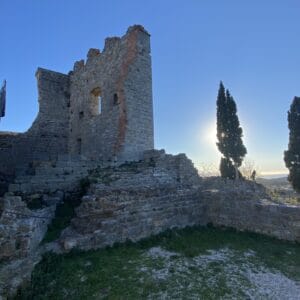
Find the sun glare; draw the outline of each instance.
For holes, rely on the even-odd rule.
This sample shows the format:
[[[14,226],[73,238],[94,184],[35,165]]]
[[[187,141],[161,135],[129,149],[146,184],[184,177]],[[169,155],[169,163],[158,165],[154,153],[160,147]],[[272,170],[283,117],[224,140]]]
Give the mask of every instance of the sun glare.
[[[206,127],[204,131],[205,142],[209,143],[210,145],[215,146],[217,141],[216,132],[216,124],[213,122]]]

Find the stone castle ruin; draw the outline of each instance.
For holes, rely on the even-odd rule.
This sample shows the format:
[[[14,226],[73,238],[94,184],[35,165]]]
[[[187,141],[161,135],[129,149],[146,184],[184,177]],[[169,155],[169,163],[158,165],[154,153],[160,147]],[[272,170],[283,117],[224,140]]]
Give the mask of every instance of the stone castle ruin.
[[[74,248],[84,250],[100,248],[129,240],[135,241],[171,228],[210,224],[267,234],[281,239],[300,242],[300,207],[274,203],[261,185],[247,181],[239,182],[225,181],[220,178],[201,178],[191,162],[184,154],[170,155],[161,150],[154,150],[150,36],[142,26],[135,25],[129,28],[123,37],[106,39],[104,50],[90,49],[86,61],[76,62],[73,70],[67,75],[39,68],[36,73],[39,93],[39,113],[31,128],[25,133],[0,132],[0,234],[0,296],[13,295],[19,287],[29,280],[34,266],[45,252],[52,251],[59,253],[67,252]],[[50,224],[55,220],[57,207],[67,201],[71,203],[79,202],[69,223],[52,242],[42,243]]]
[[[102,53],[97,49],[89,49],[86,62],[83,60],[75,62],[73,70],[67,75],[40,68],[36,71],[39,103],[39,114],[29,130],[25,133],[0,132],[0,172],[6,174],[13,174],[17,168],[41,161],[67,159],[75,160],[82,159],[106,162],[122,162],[140,159],[145,150],[154,149],[152,89],[150,45],[150,35],[140,26],[134,26],[129,28],[126,34],[121,38],[115,37],[106,39],[104,49]]]

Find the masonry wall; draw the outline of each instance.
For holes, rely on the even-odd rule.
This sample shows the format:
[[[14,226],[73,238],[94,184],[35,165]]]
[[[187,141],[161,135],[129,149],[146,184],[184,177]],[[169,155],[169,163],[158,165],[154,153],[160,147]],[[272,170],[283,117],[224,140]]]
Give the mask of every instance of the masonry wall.
[[[140,26],[134,26],[129,28],[125,36],[121,38],[106,38],[104,49],[102,53],[97,49],[90,49],[86,63],[82,61],[76,62],[71,77],[71,103],[69,152],[75,155],[78,154],[95,159],[124,161],[129,160],[138,160],[142,155],[143,151],[154,149],[153,131],[152,91],[150,45],[150,35]],[[101,97],[101,113],[99,109],[99,97]]]
[[[28,131],[24,133],[0,133],[0,173],[9,174],[14,173],[15,169],[34,161],[42,160],[57,159],[58,154],[67,154],[67,144],[69,105],[69,77],[63,74],[42,69],[38,69],[36,74],[38,87],[39,99],[39,112],[37,117]]]
[[[39,104],[39,114],[28,131],[24,133],[0,133],[0,174],[15,173],[16,169],[30,164],[33,165],[37,161],[57,160],[61,157],[67,157],[74,161],[84,159],[95,161],[95,165],[106,161],[123,163],[124,161],[139,160],[145,150],[154,149],[153,130],[152,88],[150,45],[150,36],[143,27],[136,25],[129,28],[126,34],[122,37],[107,38],[103,52],[97,49],[89,49],[86,62],[82,60],[75,63],[73,70],[67,75],[39,68],[36,74],[38,86]]]
[[[0,132],[0,175],[1,173],[3,178],[4,178],[9,175],[9,176],[13,176],[14,174],[15,162],[14,154],[14,150],[13,146],[20,134],[11,132]]]
[[[17,152],[16,157],[18,159],[29,161],[34,160],[56,160],[59,154],[67,154],[67,148],[68,129],[69,119],[69,99],[70,95],[69,86],[69,77],[63,74],[39,68],[36,73],[38,88],[39,112],[30,129],[17,140],[14,146]]]
[[[146,150],[154,149],[153,109],[152,98],[152,74],[151,67],[150,44],[150,36],[145,32],[140,29],[132,32],[128,42],[128,47],[134,47],[135,58],[128,71],[128,75],[125,81],[125,92],[127,111],[127,130],[125,136],[124,148],[121,154],[122,160],[133,160],[136,158],[141,158],[142,153]]]
[[[264,187],[248,181],[238,183],[215,178],[206,180],[194,179],[185,182],[176,180],[176,161],[173,156],[173,166],[169,168],[168,157],[160,156],[154,169],[150,171],[150,167],[141,172],[137,170],[128,174],[123,175],[116,170],[114,174],[115,182],[110,182],[108,186],[96,184],[90,189],[89,194],[82,198],[82,203],[76,210],[76,217],[71,221],[71,226],[64,231],[60,239],[61,244],[66,251],[72,248],[89,249],[100,248],[128,240],[136,241],[175,227],[181,228],[187,226],[212,224],[216,226],[231,227],[241,231],[255,232],[275,237],[284,240],[300,242],[300,206],[293,206],[273,203],[266,193]],[[186,158],[180,163],[185,165],[186,174],[193,176],[192,167]],[[109,178],[102,174],[102,178]],[[179,172],[184,176],[184,171]]]
[[[67,144],[69,120],[70,102],[70,83],[69,76],[67,75],[39,68],[36,74],[38,85],[39,109],[38,116],[27,133],[26,139],[36,140],[37,144],[33,145],[31,152],[34,157],[41,155],[51,159],[57,159],[58,154],[67,154]]]
[[[39,245],[47,231],[48,226],[55,215],[55,205],[50,206],[32,211],[33,210],[28,209],[25,202],[18,196],[6,196],[5,198],[1,198],[0,207],[0,261],[10,260],[25,257],[33,254]],[[27,218],[23,216],[39,216],[36,218]]]
[[[227,192],[217,191],[208,191],[203,193],[203,198],[207,204],[207,214],[209,221],[216,226],[222,226],[236,228],[237,230],[255,232],[264,234],[284,240],[296,241],[300,242],[300,206],[287,205],[274,203],[266,199],[258,199],[255,197],[255,193],[244,195],[240,192],[232,190]]]
[[[104,246],[112,245],[117,242],[124,242],[128,240],[136,241],[175,227],[181,228],[200,224],[204,225],[208,222],[205,213],[205,208],[199,199],[195,190],[170,188],[157,189],[141,188],[140,190],[122,191],[122,196],[116,192],[104,193],[100,197],[95,195],[84,197],[81,206],[76,210],[77,214],[76,218],[72,220],[72,227],[66,230],[62,235],[61,242],[65,250],[69,250],[74,247],[85,250],[106,247]]]

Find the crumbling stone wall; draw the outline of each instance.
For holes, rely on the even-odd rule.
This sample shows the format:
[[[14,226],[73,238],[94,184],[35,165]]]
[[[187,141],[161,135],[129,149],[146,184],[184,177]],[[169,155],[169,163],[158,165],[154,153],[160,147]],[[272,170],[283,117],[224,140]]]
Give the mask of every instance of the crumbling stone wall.
[[[126,34],[120,38],[116,37],[106,39],[104,49],[102,53],[97,49],[90,49],[86,62],[82,60],[75,63],[73,70],[67,75],[39,68],[36,74],[38,84],[39,104],[39,113],[31,128],[25,133],[0,133],[0,173],[6,174],[13,173],[19,168],[36,161],[59,160],[59,157],[66,156],[72,160],[89,159],[95,161],[95,165],[105,161],[118,162],[137,160],[141,158],[143,152],[154,148],[153,129],[152,88],[150,44],[150,36],[142,26],[135,25],[129,28]]]
[[[124,242],[128,240],[136,241],[175,227],[181,228],[200,224],[205,225],[207,222],[204,205],[198,200],[197,191],[188,189],[181,189],[180,192],[176,188],[154,189],[145,188],[138,190],[127,190],[110,192],[106,191],[99,195],[92,195],[84,197],[81,205],[77,210],[77,216],[72,222],[72,226],[63,232],[61,239],[61,243],[65,250],[69,250],[75,247],[83,250],[101,248],[119,242]]]
[[[71,221],[71,226],[62,233],[60,240],[62,247],[67,251],[75,247],[85,250],[99,248],[129,239],[135,241],[174,227],[182,227],[196,225],[206,225],[210,223],[216,226],[223,226],[265,234],[276,237],[280,239],[300,242],[300,207],[275,204],[268,196],[264,187],[253,182],[247,181],[240,182],[226,181],[220,178],[201,179],[196,173],[190,161],[183,155],[171,156],[159,151],[150,151],[145,154],[144,160],[136,165],[121,166],[112,172],[108,168],[98,175],[99,182],[95,177],[88,194],[82,200],[82,204],[76,209],[76,217]]]
[[[43,208],[35,210],[34,211],[27,208],[26,204],[20,196],[7,196],[4,198],[0,198],[0,261],[10,260],[18,258],[23,258],[34,253],[45,234],[47,230],[47,227],[53,218],[55,213],[55,205],[53,205]]]
[[[285,240],[300,241],[300,207],[276,204],[268,197],[263,186],[247,181],[242,182],[228,181],[216,177],[207,179],[200,178],[191,161],[183,154],[173,156],[161,151],[154,150],[145,152],[142,161],[121,164],[123,165],[98,168],[89,173],[88,180],[90,187],[77,208],[75,217],[71,221],[71,225],[64,229],[57,241],[41,246],[37,246],[46,230],[45,219],[23,218],[23,214],[36,214],[45,216],[50,221],[54,213],[54,204],[62,199],[61,193],[42,196],[48,206],[34,212],[27,209],[23,200],[12,192],[0,200],[0,259],[12,260],[0,269],[0,285],[6,293],[12,295],[24,280],[29,280],[34,264],[40,260],[39,255],[45,251],[53,251],[60,253],[76,248],[84,250],[100,248],[119,242],[124,242],[128,239],[135,241],[171,228],[210,224],[267,234]],[[60,186],[59,182],[43,185],[43,175],[48,174],[61,175],[72,170],[65,165],[59,165],[57,172],[42,164],[35,175],[27,177],[28,193],[35,192],[38,187],[50,191],[56,186]],[[24,189],[23,182],[18,189]],[[68,176],[74,177],[72,172]],[[13,209],[14,214],[9,213]],[[17,190],[18,186],[13,185]]]
[[[72,222],[72,226],[65,230],[60,238],[61,244],[66,251],[76,247],[83,250],[101,248],[119,242],[124,242],[128,240],[136,241],[149,236],[175,227],[182,228],[187,226],[212,224],[216,226],[222,226],[234,228],[243,231],[257,232],[285,240],[300,242],[300,208],[286,205],[279,205],[272,202],[254,198],[250,201],[240,198],[238,193],[211,191],[203,192],[199,189],[174,189],[170,188],[160,189],[142,188],[138,190],[106,191],[101,194],[85,196],[81,205],[77,210],[77,216]]]
[[[0,173],[9,174],[13,174],[17,168],[19,168],[26,164],[32,163],[39,160],[56,160],[59,154],[67,154],[68,123],[69,101],[69,76],[51,71],[46,70],[39,68],[36,73],[39,95],[39,112],[37,117],[28,131],[24,133],[0,133]]]
[[[92,183],[87,195],[83,197],[82,203],[76,210],[76,216],[72,221],[72,225],[63,232],[60,241],[66,251],[74,247],[84,249],[99,248],[129,239],[135,241],[174,227],[182,227],[203,224],[207,224],[205,203],[199,200],[201,180],[191,161],[183,154],[175,155],[168,155],[163,150],[159,151],[146,151],[141,162],[131,163],[112,168],[103,168],[91,173],[89,178]]]
[[[150,36],[140,25],[129,28],[125,36],[106,39],[104,49],[102,53],[97,49],[90,49],[86,63],[82,61],[76,62],[70,76],[71,84],[71,99],[70,130],[69,149],[71,154],[81,154],[87,157],[100,158],[104,160],[113,159],[120,161],[139,160],[144,150],[154,149],[153,135],[151,66],[150,47]],[[99,107],[101,105],[101,113]]]
[[[225,189],[218,189],[203,191],[202,198],[206,203],[208,221],[216,226],[222,226],[234,228],[241,231],[247,231],[260,233],[275,237],[284,240],[296,241],[300,242],[300,206],[297,206],[275,203],[260,191],[255,189],[255,184],[249,183],[245,183],[235,188],[230,182],[230,186]]]
[[[5,178],[7,176],[13,176],[14,174],[15,162],[16,158],[14,158],[14,150],[13,146],[15,141],[18,139],[19,135],[18,133],[8,132],[0,132],[0,171],[1,177]]]

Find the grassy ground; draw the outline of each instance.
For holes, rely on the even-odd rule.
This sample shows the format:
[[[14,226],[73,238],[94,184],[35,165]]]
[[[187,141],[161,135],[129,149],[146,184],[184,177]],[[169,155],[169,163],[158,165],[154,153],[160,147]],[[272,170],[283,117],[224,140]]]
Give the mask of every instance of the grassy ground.
[[[260,235],[212,228],[197,227],[170,231],[135,244],[130,243],[96,251],[80,252],[75,252],[65,255],[47,254],[33,272],[31,285],[28,289],[21,291],[17,299],[168,299],[300,299],[300,244],[286,243]]]
[[[300,205],[300,195],[290,189],[276,188],[268,188],[268,193],[276,203],[282,203],[292,205]]]

